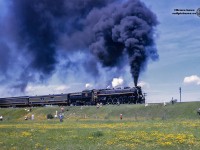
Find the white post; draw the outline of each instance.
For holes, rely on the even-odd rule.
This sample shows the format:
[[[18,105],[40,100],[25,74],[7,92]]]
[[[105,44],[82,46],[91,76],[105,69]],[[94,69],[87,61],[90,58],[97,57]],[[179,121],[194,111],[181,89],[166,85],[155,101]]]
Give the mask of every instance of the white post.
[[[56,109],[56,113],[55,118],[59,117],[58,116],[58,111]]]
[[[32,120],[34,120],[34,114],[32,114],[31,119]]]

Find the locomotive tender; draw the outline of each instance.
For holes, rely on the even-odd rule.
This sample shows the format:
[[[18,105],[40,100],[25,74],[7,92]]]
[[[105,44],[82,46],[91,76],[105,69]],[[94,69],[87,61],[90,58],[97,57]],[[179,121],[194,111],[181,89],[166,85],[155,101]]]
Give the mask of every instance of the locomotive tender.
[[[140,104],[145,103],[145,98],[142,92],[142,91],[141,87],[137,86],[132,88],[128,87],[123,88],[123,89],[119,88],[115,89],[101,89],[85,90],[81,92],[62,94],[34,96],[28,96],[14,97],[0,98],[0,107],[26,107],[34,106],[55,105],[65,106],[74,105],[74,106],[81,105],[96,105],[97,103],[108,104]]]

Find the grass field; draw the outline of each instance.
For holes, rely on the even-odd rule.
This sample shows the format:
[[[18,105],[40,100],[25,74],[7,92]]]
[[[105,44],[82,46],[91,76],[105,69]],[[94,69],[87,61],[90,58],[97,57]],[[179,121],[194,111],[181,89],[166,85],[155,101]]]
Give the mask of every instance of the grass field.
[[[198,150],[200,146],[200,118],[196,112],[200,106],[200,102],[193,102],[189,103],[178,103],[174,105],[170,105],[164,106],[160,104],[150,105],[146,107],[143,105],[136,105],[104,106],[98,109],[94,106],[72,107],[65,107],[64,116],[64,122],[59,122],[59,119],[54,118],[47,121],[46,116],[50,113],[55,115],[56,110],[60,111],[60,107],[43,107],[33,108],[31,112],[24,111],[24,108],[14,108],[0,109],[0,115],[4,115],[4,120],[0,122],[0,149],[5,150],[26,150],[30,149],[43,150],[118,150],[130,150],[135,149],[139,150],[143,149],[148,150],[156,149],[159,150],[163,149],[172,150],[183,149],[187,150],[190,149]],[[33,113],[35,117],[34,120],[24,120],[24,116],[31,116]],[[123,119],[120,121],[120,114],[123,114]]]

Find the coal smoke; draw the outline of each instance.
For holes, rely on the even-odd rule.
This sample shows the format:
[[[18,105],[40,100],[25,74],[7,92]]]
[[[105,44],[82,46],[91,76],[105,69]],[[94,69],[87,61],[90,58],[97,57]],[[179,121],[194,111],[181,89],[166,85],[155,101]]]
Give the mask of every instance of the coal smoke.
[[[19,54],[24,56],[25,67],[20,74],[18,79],[21,81],[19,86],[23,85],[23,91],[28,82],[36,81],[32,78],[39,75],[41,80],[44,80],[52,75],[56,70],[60,64],[60,55],[66,58],[65,71],[80,66],[94,78],[98,75],[99,70],[98,65],[100,63],[102,67],[109,68],[118,67],[119,69],[128,63],[130,64],[130,69],[135,85],[137,84],[140,73],[144,70],[149,59],[156,59],[158,56],[153,36],[158,22],[154,13],[138,0],[75,0],[71,1],[67,0],[12,0],[9,4],[7,15],[0,24],[10,24],[5,31],[5,28],[0,29],[0,41],[4,40],[8,45],[12,43],[15,47],[13,51],[17,55]],[[72,58],[71,56],[77,53],[84,53],[87,55],[81,61]],[[2,60],[0,63],[5,62],[10,65],[6,60]],[[11,30],[15,32],[7,32]],[[2,38],[6,36],[6,40]]]
[[[157,50],[155,48],[154,39],[153,41],[154,28],[158,23],[154,14],[141,2],[136,0],[132,1],[131,0],[122,5],[119,4],[111,5],[101,10],[96,11],[91,15],[100,16],[96,24],[95,22],[94,29],[95,41],[91,44],[90,48],[91,48],[93,54],[99,59],[103,66],[107,66],[112,67],[118,65],[122,60],[124,54],[128,55],[131,71],[132,76],[134,80],[135,86],[137,86],[138,79],[141,71],[144,69],[149,58],[153,58],[154,59],[158,58]]]

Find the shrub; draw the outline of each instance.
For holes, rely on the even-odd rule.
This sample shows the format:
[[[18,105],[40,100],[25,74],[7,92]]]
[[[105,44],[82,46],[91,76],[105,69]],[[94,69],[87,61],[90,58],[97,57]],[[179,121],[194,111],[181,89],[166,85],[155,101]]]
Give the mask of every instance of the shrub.
[[[52,114],[47,114],[47,119],[53,119],[54,118]]]
[[[97,131],[93,132],[92,136],[93,134],[93,137],[99,137],[103,136],[103,132],[101,131]]]

